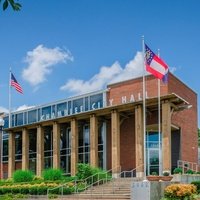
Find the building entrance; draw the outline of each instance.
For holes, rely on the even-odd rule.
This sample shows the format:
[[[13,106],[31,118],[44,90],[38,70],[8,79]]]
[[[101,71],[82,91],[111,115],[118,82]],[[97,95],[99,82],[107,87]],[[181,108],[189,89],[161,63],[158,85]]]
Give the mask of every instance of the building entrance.
[[[152,173],[160,174],[159,173],[159,167],[163,167],[158,165],[161,165],[161,161],[159,164],[159,146],[160,146],[160,151],[162,151],[162,145],[160,141],[160,145],[159,144],[159,136],[157,131],[153,131],[151,132],[147,132],[146,139],[146,171],[147,175],[152,175]],[[162,162],[162,158],[160,158],[161,160]]]
[[[148,157],[147,155],[148,159],[147,163],[148,169],[147,167],[148,173],[148,175],[150,175],[155,172],[158,174],[159,174],[159,153],[158,148],[149,148],[148,151]]]

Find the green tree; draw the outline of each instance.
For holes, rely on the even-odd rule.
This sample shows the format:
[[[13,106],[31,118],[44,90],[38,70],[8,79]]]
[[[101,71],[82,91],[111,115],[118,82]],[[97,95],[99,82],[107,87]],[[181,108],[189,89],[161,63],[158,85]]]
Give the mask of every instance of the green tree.
[[[21,8],[22,7],[20,3],[18,3],[14,0],[4,0],[3,5],[3,10],[6,10],[8,7],[10,5],[14,11],[19,11]],[[0,0],[0,3],[2,3],[2,0]]]
[[[198,145],[200,148],[200,129],[198,127]]]

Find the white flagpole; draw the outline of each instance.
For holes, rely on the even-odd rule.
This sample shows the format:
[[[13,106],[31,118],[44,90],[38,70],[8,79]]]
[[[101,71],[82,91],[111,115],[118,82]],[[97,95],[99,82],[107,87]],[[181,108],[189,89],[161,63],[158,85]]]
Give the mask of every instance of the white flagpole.
[[[146,95],[145,79],[145,51],[144,36],[142,36],[142,41],[143,57],[143,130],[144,142],[143,140],[144,146],[144,154],[143,152],[144,160],[144,176],[146,179],[146,101],[145,103]]]
[[[11,126],[11,69],[10,67],[9,76],[9,129]]]
[[[160,124],[161,120],[160,117],[161,119],[160,112],[160,79],[158,79],[158,140],[159,156],[159,174],[161,177],[162,173],[162,169],[161,154],[161,128]],[[160,51],[158,48],[158,58],[160,55]]]

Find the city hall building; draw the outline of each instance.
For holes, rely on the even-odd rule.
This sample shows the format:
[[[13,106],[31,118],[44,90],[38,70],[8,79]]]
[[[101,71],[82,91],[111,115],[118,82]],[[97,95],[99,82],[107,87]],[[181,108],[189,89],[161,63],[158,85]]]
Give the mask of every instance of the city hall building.
[[[197,94],[191,89],[171,73],[169,75],[168,85],[161,83],[160,90],[160,122],[161,138],[159,146],[158,105],[158,80],[151,75],[145,77],[146,90],[145,111],[143,113],[143,81],[142,77],[113,84],[108,85],[106,90],[99,91],[54,102],[34,107],[26,110],[11,113],[11,128],[8,127],[8,116],[4,117],[5,124],[3,131],[3,144],[1,164],[1,177],[12,177],[13,172],[18,169],[31,170],[37,175],[40,176],[43,170],[49,168],[59,168],[63,170],[64,174],[74,176],[76,172],[77,163],[88,163],[93,166],[97,166],[107,170],[112,169],[113,173],[135,169],[137,177],[145,174],[144,169],[148,175],[159,169],[172,171],[177,165],[177,160],[181,160],[198,163],[197,115]],[[146,116],[146,131],[144,131],[144,116]]]

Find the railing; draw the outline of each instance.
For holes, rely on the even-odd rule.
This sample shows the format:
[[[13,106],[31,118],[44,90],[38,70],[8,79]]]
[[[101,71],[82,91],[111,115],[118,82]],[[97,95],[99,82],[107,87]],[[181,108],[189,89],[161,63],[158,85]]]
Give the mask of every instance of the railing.
[[[69,187],[68,185],[72,184],[74,186],[71,188],[74,192],[73,193],[79,196],[80,192],[84,191],[88,194],[93,195],[93,190],[91,189],[95,186],[98,186],[102,184],[106,184],[106,183],[110,182],[112,186],[112,191],[110,192],[114,193],[117,187],[118,189],[120,185],[120,180],[117,182],[114,181],[119,178],[131,178],[136,177],[136,170],[144,166],[142,165],[141,165],[129,171],[122,171],[121,173],[121,166],[120,168],[118,167],[104,172],[100,172],[93,175],[83,180],[76,180],[66,183],[55,188],[52,188],[48,189],[47,193],[47,197],[49,195],[51,191],[55,190],[59,190],[60,191],[60,195],[63,196],[63,192],[65,187]],[[106,188],[102,187],[102,190],[100,190],[101,195],[103,195]],[[117,176],[111,176],[113,172],[114,171],[118,171]],[[79,186],[83,185],[82,186],[82,187]],[[90,190],[87,189],[91,188],[90,189]]]
[[[90,176],[83,180],[76,180],[69,182],[66,183],[57,187],[53,188],[49,188],[47,191],[47,196],[52,192],[50,191],[59,190],[61,191],[61,196],[63,196],[64,187],[69,188],[70,183],[72,186],[73,184],[72,190],[73,190],[75,194],[79,194],[78,193],[88,189],[89,188],[95,185],[98,185],[106,183],[113,178],[108,174],[112,174],[113,169],[111,169],[105,172],[100,172]],[[105,173],[105,177],[101,178],[100,177],[104,175]],[[82,183],[82,187],[80,189],[79,187]]]
[[[143,167],[145,165],[141,165],[131,170],[127,171],[123,171],[119,173],[119,178],[132,178],[136,177],[136,170],[137,170]],[[119,189],[120,181],[124,180],[123,179],[119,179],[119,180],[114,186],[113,191],[117,186]],[[141,176],[140,178],[142,178]]]
[[[177,161],[177,166],[178,168],[182,168],[183,172],[183,175],[187,170],[191,169],[193,171],[198,172],[199,171],[199,167],[200,167],[197,163],[191,162],[180,160]]]
[[[84,180],[85,184],[85,188],[81,188],[86,191],[87,190],[90,188],[91,188],[98,185],[108,183],[109,181],[111,182],[115,179],[111,176],[113,173],[113,171],[121,171],[121,166],[119,167],[117,167],[113,169],[111,169],[105,172],[101,172],[97,174],[90,176],[92,177],[89,177]],[[87,180],[90,180],[92,178],[91,184],[87,184]],[[94,177],[97,175],[98,176],[97,180],[95,181],[94,182]],[[102,178],[99,177],[100,175],[103,176],[105,174],[106,177],[102,177]],[[90,190],[90,194],[92,195],[93,190]],[[78,191],[75,193],[77,194],[80,192]],[[102,190],[102,194],[104,193]],[[118,175],[117,176],[118,178]]]

